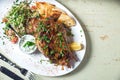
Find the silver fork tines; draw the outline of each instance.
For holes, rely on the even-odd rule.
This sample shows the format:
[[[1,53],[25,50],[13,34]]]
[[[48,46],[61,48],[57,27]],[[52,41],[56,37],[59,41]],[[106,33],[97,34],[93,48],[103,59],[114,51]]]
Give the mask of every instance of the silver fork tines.
[[[30,72],[25,76],[29,78],[29,80],[35,80],[35,78],[33,74],[33,73]]]

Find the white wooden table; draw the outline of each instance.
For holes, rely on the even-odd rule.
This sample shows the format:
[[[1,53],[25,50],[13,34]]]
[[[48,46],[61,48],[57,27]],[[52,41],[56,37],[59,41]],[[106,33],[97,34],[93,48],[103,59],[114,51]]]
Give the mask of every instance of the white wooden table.
[[[59,77],[48,77],[37,75],[35,75],[36,79],[37,80],[120,80],[120,0],[57,0],[61,3],[67,7],[77,18],[81,24],[84,29],[86,33],[87,41],[88,48],[87,49],[86,55],[81,65],[74,71],[67,75]],[[22,77],[23,77],[18,71],[7,64],[1,61],[0,60],[0,64],[5,66],[13,70]],[[0,74],[0,80],[10,80],[8,77],[1,73]]]

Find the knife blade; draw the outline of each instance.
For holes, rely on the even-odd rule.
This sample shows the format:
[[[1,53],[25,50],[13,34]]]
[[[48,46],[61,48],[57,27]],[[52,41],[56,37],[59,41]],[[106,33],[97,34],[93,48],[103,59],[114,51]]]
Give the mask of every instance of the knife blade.
[[[5,67],[4,66],[0,66],[0,72],[4,73],[6,75],[15,80],[24,80],[24,79],[20,77],[16,74]]]

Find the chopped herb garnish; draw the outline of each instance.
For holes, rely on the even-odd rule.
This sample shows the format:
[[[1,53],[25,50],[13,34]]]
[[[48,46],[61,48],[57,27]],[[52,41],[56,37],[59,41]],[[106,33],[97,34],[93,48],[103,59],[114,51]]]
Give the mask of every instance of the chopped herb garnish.
[[[60,55],[62,58],[64,55],[64,54],[61,50]]]
[[[17,3],[19,0],[16,0]]]
[[[44,50],[48,48],[48,45],[45,45],[43,48]]]
[[[82,32],[82,30],[79,31]]]
[[[67,48],[67,46],[64,46],[64,48]]]
[[[6,36],[2,36],[5,38],[6,38]]]
[[[37,39],[40,40],[41,40],[41,39],[40,35]]]
[[[40,14],[37,12],[33,12],[32,16],[30,17],[35,18],[40,18]]]
[[[67,62],[70,60],[66,59],[66,63]]]
[[[43,60],[44,61],[46,61],[42,59],[40,61],[42,65]]]
[[[45,35],[41,37],[43,38],[42,39],[46,41],[48,43],[50,43],[50,39]]]
[[[50,43],[50,41],[47,37],[46,39],[43,39],[48,43]]]
[[[2,38],[1,38],[2,40],[4,39]]]
[[[36,44],[34,42],[28,41],[23,45],[23,47],[27,47],[34,46]]]
[[[26,33],[25,28],[25,27],[28,22],[28,21],[31,17],[33,12],[30,10],[30,7],[27,2],[24,1],[19,3],[20,4],[17,4],[18,0],[16,0],[15,4],[16,4],[18,5],[13,5],[12,8],[9,13],[8,16],[5,17],[8,19],[8,22],[5,23],[7,27],[7,24],[11,24],[13,27],[17,32],[18,33],[20,34],[18,35],[24,35]]]
[[[56,52],[53,50],[52,50],[50,51],[50,55],[52,55]]]
[[[60,39],[60,46],[62,49],[62,41]]]
[[[49,18],[46,18],[46,20],[49,20]]]
[[[50,40],[46,40],[47,43],[50,43]]]
[[[17,0],[12,3],[16,4],[18,4],[16,3],[20,0]]]
[[[50,62],[52,65],[52,60],[47,61]]]
[[[5,45],[5,42],[3,40],[3,45]]]
[[[62,36],[62,33],[60,32],[56,34],[59,36]]]
[[[47,30],[43,22],[40,22],[38,26],[37,32],[38,31],[39,32],[41,30],[46,32]]]

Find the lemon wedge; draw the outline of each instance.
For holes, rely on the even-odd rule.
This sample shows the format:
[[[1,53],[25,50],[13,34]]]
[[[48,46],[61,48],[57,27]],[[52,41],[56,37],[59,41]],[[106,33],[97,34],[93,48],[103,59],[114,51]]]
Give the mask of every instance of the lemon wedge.
[[[81,43],[74,42],[70,44],[70,48],[75,51],[81,50],[83,47]]]

